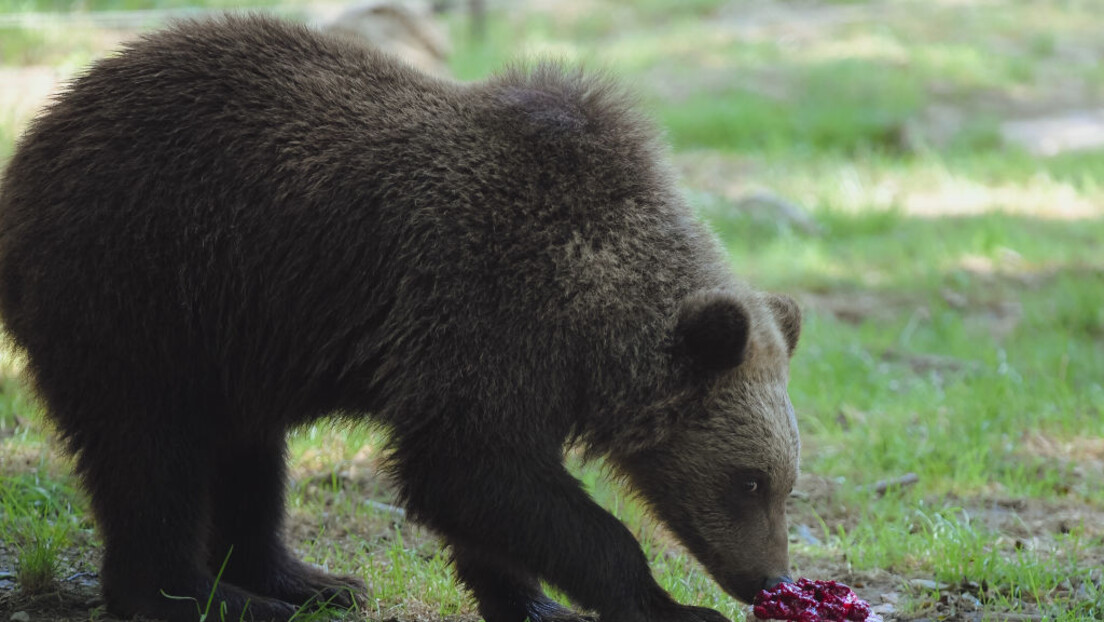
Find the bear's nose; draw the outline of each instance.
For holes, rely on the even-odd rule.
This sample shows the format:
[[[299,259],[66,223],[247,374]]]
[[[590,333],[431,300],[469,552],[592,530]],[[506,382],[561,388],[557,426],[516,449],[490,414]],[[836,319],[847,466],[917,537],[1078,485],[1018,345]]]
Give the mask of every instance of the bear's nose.
[[[769,577],[765,578],[762,585],[762,589],[766,590],[770,590],[782,583],[795,583],[789,576],[782,575],[777,577]]]

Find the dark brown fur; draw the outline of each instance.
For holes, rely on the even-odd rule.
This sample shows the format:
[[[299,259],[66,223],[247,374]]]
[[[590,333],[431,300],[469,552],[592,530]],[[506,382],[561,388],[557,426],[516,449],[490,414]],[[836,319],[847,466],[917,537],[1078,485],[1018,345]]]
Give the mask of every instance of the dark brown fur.
[[[573,439],[612,459],[727,590],[745,600],[787,572],[784,502],[796,475],[799,441],[784,384],[801,319],[791,301],[752,290],[734,280],[713,238],[680,199],[652,129],[606,81],[543,65],[467,86],[427,77],[373,51],[264,18],[230,18],[171,27],[97,63],[33,123],[9,164],[0,193],[0,312],[48,412],[75,455],[104,539],[103,589],[111,611],[177,620],[195,619],[195,603],[164,599],[161,592],[206,600],[216,570],[233,546],[227,572],[215,595],[234,620],[251,599],[246,617],[284,619],[316,593],[348,606],[363,587],[356,579],[328,576],[299,562],[281,541],[287,429],[335,412],[370,417],[391,431],[390,467],[412,516],[439,532],[453,548],[457,575],[471,588],[488,622],[569,618],[576,615],[544,597],[537,579],[546,579],[606,620],[722,620],[715,611],[676,604],[653,580],[643,554],[627,529],[593,502],[563,466],[562,447]]]

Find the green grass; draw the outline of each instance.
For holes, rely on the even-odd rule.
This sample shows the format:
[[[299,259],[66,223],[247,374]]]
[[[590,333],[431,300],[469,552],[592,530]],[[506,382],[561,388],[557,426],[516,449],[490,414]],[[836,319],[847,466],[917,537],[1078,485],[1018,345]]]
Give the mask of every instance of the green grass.
[[[485,41],[470,41],[464,17],[451,18],[457,49],[451,61],[458,78],[477,79],[510,60],[549,55],[622,75],[667,133],[691,203],[721,236],[737,273],[763,288],[792,293],[804,303],[806,320],[789,387],[803,434],[803,488],[791,504],[794,573],[857,582],[869,599],[898,592],[897,610],[914,617],[974,615],[995,621],[1016,613],[1060,622],[1104,617],[1104,533],[1098,525],[1104,506],[1104,152],[1086,152],[1039,158],[1001,143],[1002,120],[1104,102],[1102,19],[1092,1],[921,4],[902,0],[773,4],[786,19],[763,19],[752,2],[608,2],[574,4],[572,10],[492,12]],[[290,535],[305,558],[332,571],[358,573],[374,588],[368,617],[411,619],[473,613],[472,603],[450,578],[447,556],[432,535],[362,500],[389,501],[391,490],[372,473],[382,442],[374,432],[318,425],[293,435]],[[57,579],[94,545],[86,512],[26,395],[7,380],[0,390],[0,548],[17,549],[29,573]],[[638,536],[660,582],[681,601],[710,606],[738,621],[744,614],[628,495],[603,477],[600,466],[572,466],[590,491]],[[80,66],[99,53],[94,31],[47,29],[0,32],[0,64]],[[743,197],[764,191],[798,204],[812,226],[746,207]],[[27,114],[0,109],[0,162],[8,156]],[[82,2],[81,9],[173,8],[181,2]],[[916,484],[881,496],[869,489],[873,483],[912,472]],[[0,10],[70,10],[74,4],[39,1],[0,5]],[[915,578],[934,581],[946,590],[909,582]]]
[[[32,472],[16,476],[0,478],[0,533],[5,534],[4,542],[14,546],[14,573],[16,581],[27,594],[39,594],[50,590],[58,579],[61,566],[58,554],[73,546],[72,531],[81,526],[81,510],[74,502],[75,494],[64,481],[42,478]]]

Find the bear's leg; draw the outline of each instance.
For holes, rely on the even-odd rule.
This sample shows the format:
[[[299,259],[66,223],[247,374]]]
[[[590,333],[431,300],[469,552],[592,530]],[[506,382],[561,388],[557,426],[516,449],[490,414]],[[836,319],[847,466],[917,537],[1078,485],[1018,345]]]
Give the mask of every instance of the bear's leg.
[[[457,445],[455,439],[403,439],[391,460],[412,516],[487,559],[503,559],[529,576],[539,577],[563,590],[579,606],[597,612],[603,622],[723,622],[727,619],[713,610],[677,604],[655,581],[639,544],[623,524],[595,503],[564,467],[558,450],[518,448],[505,441],[484,446]],[[492,588],[473,587],[477,594],[493,594],[488,609],[503,607]],[[502,593],[519,593],[509,587],[509,575],[503,575]],[[475,578],[490,579],[487,569]]]
[[[484,554],[479,550],[451,542],[453,561],[457,576],[469,589],[478,602],[480,614],[486,622],[570,622],[593,622],[593,617],[583,616],[559,604],[546,596],[536,578],[502,559]]]
[[[197,620],[210,603],[213,618],[225,607],[225,619],[286,620],[295,612],[291,604],[261,597],[231,585],[219,582],[207,571],[203,554],[208,515],[207,476],[210,466],[209,440],[199,426],[172,425],[180,413],[164,413],[163,419],[123,412],[83,412],[84,421],[101,423],[101,427],[85,424],[67,434],[78,454],[78,470],[84,480],[104,543],[101,583],[108,610],[122,617],[138,616],[174,622]],[[61,414],[59,421],[76,421]],[[105,424],[117,418],[118,424]]]
[[[227,561],[224,577],[229,582],[259,594],[299,605],[330,605],[343,608],[352,608],[366,592],[364,582],[354,577],[330,575],[298,560],[282,539],[286,477],[286,443],[283,429],[260,432],[253,430],[250,439],[243,434],[233,435],[218,444],[211,478],[212,520],[207,563],[213,574]]]

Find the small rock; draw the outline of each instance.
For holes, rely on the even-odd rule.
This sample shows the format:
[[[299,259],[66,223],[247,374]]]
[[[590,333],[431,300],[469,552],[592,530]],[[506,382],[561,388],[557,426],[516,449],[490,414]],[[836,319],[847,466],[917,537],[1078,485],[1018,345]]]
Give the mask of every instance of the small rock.
[[[10,622],[30,622],[31,618],[29,614],[25,611],[20,611],[13,613],[10,617]]]
[[[931,580],[923,579],[913,579],[909,581],[909,585],[918,589],[924,590],[937,591],[942,589],[946,586]]]
[[[796,533],[799,539],[812,546],[821,546],[822,542],[815,536],[807,525],[802,524],[797,526]]]
[[[973,610],[978,610],[982,608],[982,604],[978,598],[971,594],[967,593],[962,593],[959,597],[959,606]]]
[[[874,614],[881,616],[892,616],[896,612],[896,608],[894,604],[888,603],[885,603],[872,607],[871,612]]]

